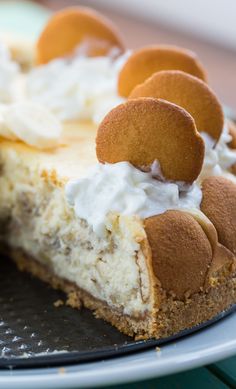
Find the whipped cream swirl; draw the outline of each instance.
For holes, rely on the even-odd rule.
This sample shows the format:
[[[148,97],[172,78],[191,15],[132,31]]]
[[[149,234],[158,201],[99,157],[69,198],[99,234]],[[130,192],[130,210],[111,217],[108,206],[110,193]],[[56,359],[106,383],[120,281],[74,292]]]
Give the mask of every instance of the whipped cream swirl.
[[[20,72],[19,65],[15,62],[11,60],[10,54],[6,46],[0,42],[0,102],[3,103],[7,103],[11,102],[15,100],[16,92],[17,94],[16,87],[17,77],[19,76]]]
[[[113,164],[98,164],[91,168],[86,177],[84,178],[68,182],[65,189],[67,201],[74,208],[76,215],[80,218],[85,219],[97,235],[103,236],[106,228],[109,230],[107,215],[110,213],[120,213],[124,215],[137,215],[143,218],[163,213],[169,209],[180,209],[199,208],[202,196],[200,188],[194,183],[187,191],[185,185],[181,186],[180,184],[167,182],[162,182],[154,178],[151,172],[143,172],[137,169],[127,162],[121,162]]]
[[[235,181],[235,177],[227,171],[229,168],[236,163],[236,151],[229,148],[228,144],[232,139],[230,134],[229,134],[227,125],[225,125],[224,129],[218,142],[214,149],[214,145],[215,141],[211,138],[209,134],[201,132],[201,136],[203,137],[205,144],[205,154],[203,166],[202,171],[199,177],[198,181],[202,181],[205,178],[209,176],[221,175],[230,178]]]
[[[117,95],[117,80],[119,71],[127,57],[128,53],[116,59],[109,57],[92,57],[78,56],[67,59],[63,58],[54,60],[45,65],[33,69],[29,74],[26,81],[26,98],[46,106],[52,112],[61,120],[82,119],[91,120],[95,123],[100,123],[104,116],[115,106],[123,102],[122,98]]]

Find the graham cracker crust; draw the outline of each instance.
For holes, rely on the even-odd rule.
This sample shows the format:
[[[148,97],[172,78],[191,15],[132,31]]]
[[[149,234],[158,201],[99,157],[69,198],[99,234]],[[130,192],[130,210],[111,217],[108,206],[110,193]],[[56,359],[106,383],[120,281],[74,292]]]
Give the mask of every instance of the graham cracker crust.
[[[142,338],[148,338],[146,332],[150,333],[152,323],[151,318],[147,315],[139,319],[125,315],[120,311],[114,309],[107,305],[107,303],[96,298],[81,288],[80,288],[72,282],[66,280],[58,277],[50,269],[24,253],[18,250],[13,250],[11,253],[11,257],[20,271],[25,271],[31,273],[32,275],[49,284],[55,289],[59,289],[66,293],[67,297],[66,304],[70,305],[71,307],[79,309],[83,306],[93,311],[96,318],[104,319],[122,332],[134,338],[138,334]]]
[[[218,278],[218,282],[210,286],[205,290],[195,294],[183,301],[177,300],[172,296],[167,296],[164,291],[159,309],[155,309],[151,314],[138,318],[125,315],[120,311],[114,309],[109,306],[103,301],[97,299],[73,283],[58,277],[48,268],[22,252],[14,249],[11,253],[11,257],[17,265],[19,270],[28,272],[45,282],[49,283],[53,288],[63,290],[67,295],[67,304],[74,308],[81,308],[82,305],[94,312],[95,317],[103,319],[111,324],[124,333],[136,339],[163,338],[173,335],[185,329],[190,328],[213,318],[218,314],[236,303],[236,271],[225,274]]]

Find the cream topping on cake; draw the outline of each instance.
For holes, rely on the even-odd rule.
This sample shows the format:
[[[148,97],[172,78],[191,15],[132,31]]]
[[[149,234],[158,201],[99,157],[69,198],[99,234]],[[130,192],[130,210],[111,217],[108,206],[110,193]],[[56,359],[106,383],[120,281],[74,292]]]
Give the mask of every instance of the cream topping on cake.
[[[235,177],[228,171],[230,167],[236,163],[236,151],[229,148],[228,144],[232,138],[228,131],[228,128],[225,124],[224,129],[218,142],[214,148],[215,142],[211,136],[205,132],[201,132],[201,136],[203,137],[205,144],[205,154],[203,166],[202,171],[199,177],[198,181],[202,181],[205,178],[209,176],[216,175],[226,176],[231,179],[235,181]]]
[[[109,230],[107,215],[111,212],[118,213],[125,215],[137,215],[143,218],[163,213],[169,209],[199,208],[202,196],[200,188],[194,183],[187,191],[185,186],[178,183],[162,182],[154,178],[151,172],[143,172],[137,169],[128,162],[121,162],[113,164],[103,164],[99,163],[90,169],[86,177],[76,180],[69,181],[66,186],[66,197],[68,202],[74,209],[77,216],[87,221],[88,223],[99,236],[103,236],[106,228]]]
[[[122,102],[124,100],[117,93],[117,80],[119,71],[130,52],[127,53],[115,59],[111,56],[95,57],[75,56],[71,58],[64,58],[56,59],[46,64],[33,69],[28,75],[26,79],[26,98],[44,105],[62,120],[77,119],[87,119],[91,120],[95,123],[99,123],[110,109]]]
[[[44,106],[54,114],[62,121],[69,120],[90,120],[96,124],[100,123],[104,116],[114,107],[124,101],[124,98],[120,97],[117,92],[117,82],[118,74],[124,62],[130,54],[128,50],[124,55],[114,58],[112,52],[110,56],[94,57],[86,57],[80,53],[70,58],[61,58],[53,60],[47,64],[35,67],[26,74],[22,73],[18,64],[12,60],[8,49],[4,44],[0,43],[0,102],[7,103],[22,101],[30,101]]]

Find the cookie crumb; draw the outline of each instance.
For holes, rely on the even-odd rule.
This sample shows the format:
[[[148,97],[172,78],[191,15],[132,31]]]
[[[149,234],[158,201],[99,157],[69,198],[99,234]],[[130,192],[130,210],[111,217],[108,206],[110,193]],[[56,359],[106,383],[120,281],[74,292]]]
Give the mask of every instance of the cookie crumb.
[[[64,305],[64,301],[63,301],[60,299],[59,299],[53,303],[54,307],[59,307]]]
[[[157,352],[160,352],[161,350],[161,348],[157,346],[156,348],[155,348]]]
[[[58,373],[61,374],[65,374],[66,372],[65,368],[63,367],[62,367],[58,369]]]
[[[68,293],[68,299],[66,300],[66,304],[67,306],[71,306],[73,308],[77,308],[77,309],[81,308],[81,301],[79,299],[78,295],[75,291]]]

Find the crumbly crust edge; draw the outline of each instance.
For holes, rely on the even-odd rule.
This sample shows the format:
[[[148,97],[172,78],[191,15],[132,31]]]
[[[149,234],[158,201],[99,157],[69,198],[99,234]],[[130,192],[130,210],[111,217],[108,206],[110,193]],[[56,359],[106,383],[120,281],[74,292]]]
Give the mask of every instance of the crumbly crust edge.
[[[147,315],[138,319],[124,314],[121,312],[110,307],[104,302],[97,299],[71,282],[67,281],[56,276],[43,265],[19,250],[12,250],[11,257],[21,271],[26,271],[45,282],[49,283],[53,288],[63,290],[67,295],[67,304],[74,308],[80,308],[82,305],[89,309],[93,310],[95,317],[103,319],[111,324],[124,333],[136,339],[163,338],[176,334],[182,330],[187,329],[211,319],[219,313],[225,310],[236,303],[236,272],[224,272],[221,277],[217,277],[217,281],[206,290],[195,294],[184,301],[177,300],[172,296],[167,296],[163,290],[159,308],[154,304],[152,315]]]

